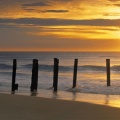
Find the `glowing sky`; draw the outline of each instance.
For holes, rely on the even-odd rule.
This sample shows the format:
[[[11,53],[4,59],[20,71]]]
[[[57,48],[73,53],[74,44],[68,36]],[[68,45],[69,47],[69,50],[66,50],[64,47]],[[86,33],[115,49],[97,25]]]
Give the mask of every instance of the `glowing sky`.
[[[0,51],[120,51],[120,0],[0,0]]]

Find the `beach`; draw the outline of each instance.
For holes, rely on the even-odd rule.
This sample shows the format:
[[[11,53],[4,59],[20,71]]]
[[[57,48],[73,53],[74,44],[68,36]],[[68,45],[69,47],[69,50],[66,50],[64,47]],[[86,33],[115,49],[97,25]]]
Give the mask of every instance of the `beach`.
[[[120,114],[120,109],[103,105],[100,105],[82,102],[72,101],[62,100],[50,98],[46,98],[31,96],[20,95],[6,94],[0,93],[0,119],[3,120],[120,120],[120,117],[119,112]]]
[[[120,60],[119,53],[76,53],[33,53],[0,53],[0,59],[1,57],[0,64],[0,120],[120,120],[120,88],[119,73],[120,67],[119,62]],[[37,58],[39,61],[38,88],[36,95],[30,93],[32,64],[32,59]],[[59,58],[60,62],[59,66],[58,89],[57,94],[53,93],[53,57]],[[18,60],[17,67],[16,80],[15,84],[18,84],[18,91],[15,91],[15,95],[10,93],[11,89],[11,85],[12,69],[12,61],[14,57]],[[108,56],[111,60],[111,86],[107,87],[106,80],[106,70],[105,61]],[[72,89],[73,71],[73,64],[75,58],[79,59],[78,71],[77,80],[77,84],[76,88]]]

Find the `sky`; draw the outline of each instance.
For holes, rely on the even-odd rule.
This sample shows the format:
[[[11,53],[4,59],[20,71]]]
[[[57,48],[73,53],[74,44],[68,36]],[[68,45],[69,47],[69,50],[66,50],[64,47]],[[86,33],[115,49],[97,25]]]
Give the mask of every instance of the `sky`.
[[[120,51],[120,0],[0,0],[0,51],[69,51]]]

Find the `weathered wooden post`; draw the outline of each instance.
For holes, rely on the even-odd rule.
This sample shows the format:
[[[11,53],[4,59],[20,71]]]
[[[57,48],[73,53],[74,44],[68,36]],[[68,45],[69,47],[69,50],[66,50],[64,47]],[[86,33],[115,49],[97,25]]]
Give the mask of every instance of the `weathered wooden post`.
[[[15,91],[16,90],[18,90],[18,84],[15,84],[16,76],[17,63],[17,60],[15,58],[13,61],[13,66],[12,79],[12,89],[11,90],[13,94]]]
[[[54,62],[53,71],[53,87],[54,89],[55,79],[55,70],[57,58],[54,58]]]
[[[59,59],[55,58],[54,59],[54,74],[53,78],[54,76],[53,81],[54,92],[57,92],[58,80],[58,72],[59,66],[58,68],[59,63]]]
[[[107,86],[110,86],[110,59],[106,59],[106,66],[107,78]]]
[[[32,71],[31,84],[31,92],[35,91],[36,92],[37,91],[38,83],[38,60],[37,59],[33,59],[33,64]]]
[[[77,74],[77,69],[78,63],[78,59],[75,59],[74,63],[74,67],[73,78],[73,88],[77,87],[76,86]]]

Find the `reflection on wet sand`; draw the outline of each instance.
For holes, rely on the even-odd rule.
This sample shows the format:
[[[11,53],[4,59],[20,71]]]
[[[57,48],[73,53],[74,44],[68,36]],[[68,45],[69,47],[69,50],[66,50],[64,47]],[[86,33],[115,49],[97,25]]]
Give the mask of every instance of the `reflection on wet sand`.
[[[20,93],[16,92],[15,94],[20,95],[24,95],[38,97],[48,98],[55,99],[67,100],[81,102],[85,102],[95,104],[106,105],[108,106],[120,108],[120,95],[110,95],[94,94],[80,93],[74,92],[76,91],[72,92],[58,91],[59,92],[55,93],[51,90],[42,90],[44,89],[41,90],[36,92],[28,93]],[[8,92],[7,94],[9,94]]]

